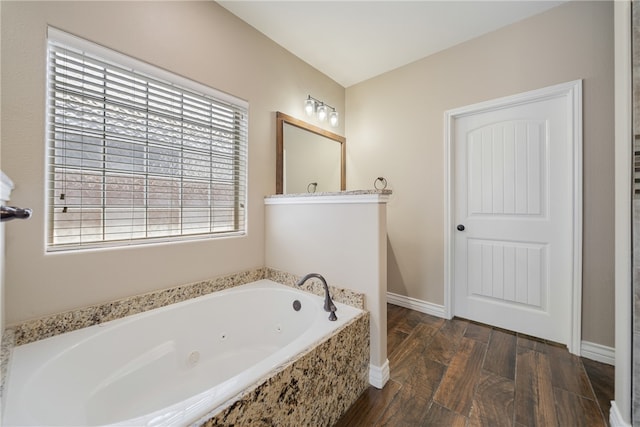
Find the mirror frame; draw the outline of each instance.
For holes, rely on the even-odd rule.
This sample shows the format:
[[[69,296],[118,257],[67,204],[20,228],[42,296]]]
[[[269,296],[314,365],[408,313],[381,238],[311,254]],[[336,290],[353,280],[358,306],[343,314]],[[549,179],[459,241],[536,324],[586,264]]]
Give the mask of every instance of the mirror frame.
[[[288,115],[281,112],[276,112],[276,194],[283,194],[283,177],[284,161],[283,157],[284,149],[284,124],[286,123],[299,128],[335,141],[341,144],[340,175],[340,191],[346,191],[346,169],[345,165],[346,155],[346,138]]]

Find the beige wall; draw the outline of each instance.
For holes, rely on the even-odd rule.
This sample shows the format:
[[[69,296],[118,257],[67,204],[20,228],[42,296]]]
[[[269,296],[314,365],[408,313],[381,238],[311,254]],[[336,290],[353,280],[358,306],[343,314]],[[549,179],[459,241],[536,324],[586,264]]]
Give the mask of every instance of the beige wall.
[[[0,166],[16,183],[11,203],[35,209],[32,220],[12,224],[6,231],[6,319],[9,324],[52,313],[264,265],[264,215],[263,196],[275,193],[275,110],[303,118],[303,100],[310,94],[344,110],[344,88],[289,53],[211,1],[179,2],[19,2],[3,1],[1,12],[1,67],[2,71],[1,130],[2,156]],[[250,102],[248,233],[246,237],[119,249],[89,251],[77,254],[45,254],[45,163],[45,67],[46,29],[48,24],[244,99]],[[341,125],[335,132],[344,133]]]
[[[611,2],[571,2],[547,12],[387,73],[347,89],[347,189],[372,188],[375,177],[385,176],[394,192],[388,206],[388,291],[437,304],[444,304],[443,232],[444,194],[443,112],[450,109],[577,79],[584,79],[584,191],[583,340],[609,346],[614,346],[614,262],[613,83],[613,6]]]

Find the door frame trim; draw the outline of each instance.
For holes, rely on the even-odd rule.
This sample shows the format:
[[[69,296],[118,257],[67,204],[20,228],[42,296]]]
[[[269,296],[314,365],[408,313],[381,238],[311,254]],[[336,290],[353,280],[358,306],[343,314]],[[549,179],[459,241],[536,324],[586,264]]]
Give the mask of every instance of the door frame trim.
[[[566,97],[567,101],[566,107],[568,112],[573,161],[572,188],[573,209],[572,246],[573,267],[572,265],[570,332],[568,348],[571,353],[580,355],[582,312],[582,271],[583,211],[583,146],[582,123],[582,79],[540,89],[449,110],[444,112],[444,163],[445,167],[444,186],[445,211],[444,216],[444,314],[447,319],[453,318],[454,296],[454,237],[453,233],[455,208],[454,203],[454,133],[453,127],[456,119],[477,114],[520,105],[532,102],[561,97]]]

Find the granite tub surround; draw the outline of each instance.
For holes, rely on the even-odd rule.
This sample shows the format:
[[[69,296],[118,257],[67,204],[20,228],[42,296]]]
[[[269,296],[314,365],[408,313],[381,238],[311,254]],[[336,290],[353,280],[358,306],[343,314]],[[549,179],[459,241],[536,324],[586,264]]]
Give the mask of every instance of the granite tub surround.
[[[369,363],[369,313],[365,312],[341,328],[320,344],[304,352],[295,360],[284,364],[270,375],[211,413],[196,422],[193,426],[321,426],[332,426],[368,387]]]
[[[258,268],[253,270],[247,271],[122,299],[105,304],[91,306],[30,321],[5,329],[2,341],[0,391],[0,403],[4,404],[4,389],[11,356],[14,347],[67,332],[169,305],[215,292],[264,279],[269,279],[281,284],[320,296],[325,295],[319,282],[308,281],[302,288],[294,285],[302,277],[269,268]],[[349,360],[349,364],[358,367],[364,366],[364,382],[368,387],[369,333],[369,312],[363,312],[362,314],[333,333],[328,340],[332,343],[330,352],[333,356],[323,356],[319,359],[335,357],[339,360]],[[364,295],[352,291],[330,286],[330,292],[334,300],[360,309],[364,308]],[[347,375],[351,384],[344,384],[338,380],[331,380],[339,387],[337,392],[349,397],[353,394],[351,389],[359,384],[352,376]],[[342,368],[334,366],[333,363],[321,362],[330,369],[340,373]],[[362,390],[357,386],[359,391],[340,413],[335,419],[358,397]],[[305,358],[316,350],[310,348],[302,353]],[[282,370],[288,369],[290,362],[280,367],[277,372],[280,376]]]
[[[183,301],[213,292],[248,283],[265,278],[265,268],[257,269],[220,277],[209,280],[183,285],[122,299],[104,304],[95,305],[52,315],[10,326],[5,329],[2,341],[2,351],[0,355],[0,402],[4,403],[4,387],[10,358],[13,347],[83,328],[106,322]]]
[[[296,286],[296,283],[302,278],[299,276],[267,267],[265,270],[265,278],[272,280],[281,284],[297,288],[324,297],[324,289],[321,283],[318,279],[313,278],[309,280],[301,287]],[[364,294],[356,292],[329,284],[329,288],[331,297],[335,302],[338,302],[358,308],[365,309],[365,299]]]
[[[64,333],[132,315],[240,285],[266,278],[285,285],[292,286],[302,277],[268,268],[259,268],[253,270],[237,273],[216,278],[134,296],[102,304],[95,305],[65,312],[25,322],[8,328],[15,336],[13,344],[17,346]],[[335,301],[363,309],[364,305],[364,295],[345,289],[330,286],[330,294]],[[320,282],[314,279],[298,289],[321,296],[325,296]]]
[[[197,282],[125,298],[107,303],[95,305],[56,314],[22,323],[13,327],[15,335],[15,345],[18,346],[49,337],[143,312],[168,305],[265,278],[265,272],[264,267],[252,270],[220,277],[209,280]]]

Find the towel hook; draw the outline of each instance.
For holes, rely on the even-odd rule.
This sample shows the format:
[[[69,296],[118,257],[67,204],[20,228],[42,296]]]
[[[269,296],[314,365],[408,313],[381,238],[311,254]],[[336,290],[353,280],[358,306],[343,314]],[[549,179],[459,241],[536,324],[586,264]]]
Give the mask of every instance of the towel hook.
[[[387,180],[383,177],[377,177],[374,182],[374,188],[378,190],[382,190],[386,189],[387,185]],[[382,183],[381,184],[381,186],[379,188],[378,182]]]

